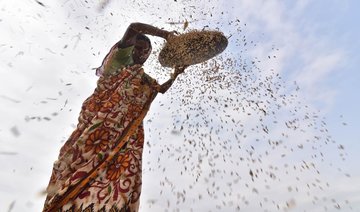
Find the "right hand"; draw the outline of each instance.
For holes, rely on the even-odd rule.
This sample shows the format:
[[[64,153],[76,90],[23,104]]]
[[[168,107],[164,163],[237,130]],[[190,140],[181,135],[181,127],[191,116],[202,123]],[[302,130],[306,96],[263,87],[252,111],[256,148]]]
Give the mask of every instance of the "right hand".
[[[180,74],[184,72],[184,70],[189,66],[184,65],[186,66],[179,66],[175,67],[174,73],[172,74],[171,78],[174,79]]]

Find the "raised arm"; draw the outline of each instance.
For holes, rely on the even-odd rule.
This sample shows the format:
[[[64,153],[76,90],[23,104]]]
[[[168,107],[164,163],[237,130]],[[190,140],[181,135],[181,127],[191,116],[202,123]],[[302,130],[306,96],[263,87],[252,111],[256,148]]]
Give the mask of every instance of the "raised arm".
[[[166,31],[150,25],[142,23],[131,23],[127,29],[121,40],[119,44],[121,46],[119,47],[124,47],[129,46],[134,44],[136,40],[136,36],[139,34],[146,34],[163,38],[167,40],[168,37],[174,33],[172,32]]]

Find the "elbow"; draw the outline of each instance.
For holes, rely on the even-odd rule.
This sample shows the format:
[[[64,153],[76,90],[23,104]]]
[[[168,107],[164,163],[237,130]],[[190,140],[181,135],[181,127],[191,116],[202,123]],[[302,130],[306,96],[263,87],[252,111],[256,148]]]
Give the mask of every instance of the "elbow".
[[[139,24],[139,22],[134,22],[130,24],[129,27],[133,27]]]
[[[134,22],[130,24],[128,28],[134,29],[135,30],[139,28],[142,24],[143,23],[138,22]]]
[[[159,93],[163,94],[167,91],[166,90],[161,88],[161,89],[158,90]]]

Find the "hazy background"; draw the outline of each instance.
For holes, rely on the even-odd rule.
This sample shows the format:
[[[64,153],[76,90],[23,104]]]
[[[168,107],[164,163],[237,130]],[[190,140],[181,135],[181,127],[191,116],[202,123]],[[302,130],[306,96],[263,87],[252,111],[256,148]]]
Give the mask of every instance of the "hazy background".
[[[259,61],[256,66],[261,70],[270,70],[282,77],[283,92],[290,96],[295,93],[294,101],[286,100],[287,106],[271,118],[281,122],[287,118],[287,111],[295,109],[301,114],[310,113],[326,125],[326,132],[336,144],[322,145],[290,153],[289,149],[274,150],[266,143],[253,143],[260,134],[251,129],[258,127],[258,116],[230,113],[237,120],[241,120],[241,124],[225,125],[244,132],[242,148],[226,151],[220,146],[204,146],[212,156],[204,156],[199,147],[184,146],[185,132],[192,127],[188,121],[183,132],[171,131],[173,125],[177,130],[187,114],[178,113],[179,104],[169,102],[171,93],[158,96],[145,120],[146,140],[143,167],[143,191],[141,199],[141,211],[236,211],[238,207],[243,211],[338,211],[360,211],[360,178],[359,157],[360,123],[359,67],[360,29],[358,25],[360,4],[357,0],[283,1],[238,0],[194,1],[133,1],[123,0],[101,1],[90,0],[86,1],[74,0],[47,1],[23,0],[7,1],[1,0],[0,5],[0,115],[0,211],[40,211],[45,197],[42,193],[48,183],[53,163],[56,159],[60,148],[77,124],[77,117],[82,103],[94,90],[97,78],[92,68],[98,67],[111,46],[120,39],[126,28],[132,22],[143,22],[167,29],[182,32],[184,22],[189,21],[189,28],[218,28],[230,37],[228,49],[223,53],[224,57],[253,61]],[[252,181],[249,172],[249,161],[241,162],[252,146],[271,155],[263,157],[264,163],[255,165],[257,169],[272,170],[278,177],[272,181]],[[305,132],[288,131],[284,125],[275,125],[270,129],[275,134],[261,134],[263,139],[285,132],[285,141],[296,147],[315,135],[310,130]],[[321,175],[313,171],[296,170],[288,174],[283,164],[295,164],[302,161],[314,160]],[[155,53],[144,68],[162,82],[169,74],[171,70],[159,69]],[[179,99],[193,88],[179,81],[175,88]],[[312,158],[314,151],[326,153],[325,161]],[[222,131],[221,139],[236,140],[230,132]],[[162,39],[152,38],[155,51],[161,47]],[[205,160],[214,166],[192,164],[193,158],[197,161]],[[188,167],[197,167],[190,170],[184,168],[184,161],[188,161]],[[232,93],[223,92],[222,96],[235,97]],[[200,144],[207,142],[198,138],[193,141]],[[207,114],[207,118],[212,117],[217,120],[215,114]],[[243,44],[254,40],[255,45]],[[308,124],[300,121],[299,128]],[[233,176],[230,171],[236,172],[240,176]],[[220,128],[215,120],[212,126]],[[243,93],[245,99],[251,95]],[[192,149],[196,154],[188,154]],[[290,156],[280,156],[285,152]],[[195,173],[201,174],[198,180]],[[324,128],[314,130],[323,132]],[[181,79],[186,80],[186,73]]]

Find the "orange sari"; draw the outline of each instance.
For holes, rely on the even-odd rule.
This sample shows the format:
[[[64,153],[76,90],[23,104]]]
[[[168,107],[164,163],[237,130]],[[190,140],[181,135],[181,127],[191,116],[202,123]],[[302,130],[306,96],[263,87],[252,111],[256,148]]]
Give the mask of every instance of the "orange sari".
[[[47,190],[48,194],[45,203],[43,211],[138,211],[141,188],[141,169],[144,134],[142,121],[150,107],[152,101],[158,93],[159,86],[156,81],[144,73],[140,65],[133,65],[109,76],[101,76],[97,83],[97,87],[92,95],[83,103],[79,118],[79,122],[76,129],[61,149],[58,159],[55,163]]]

